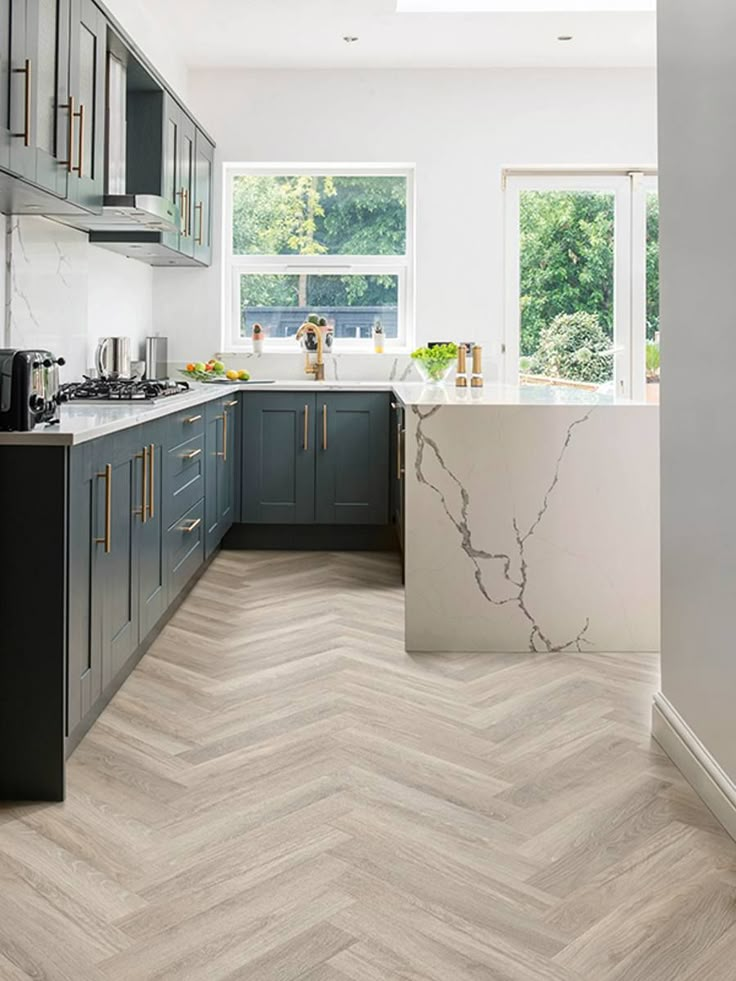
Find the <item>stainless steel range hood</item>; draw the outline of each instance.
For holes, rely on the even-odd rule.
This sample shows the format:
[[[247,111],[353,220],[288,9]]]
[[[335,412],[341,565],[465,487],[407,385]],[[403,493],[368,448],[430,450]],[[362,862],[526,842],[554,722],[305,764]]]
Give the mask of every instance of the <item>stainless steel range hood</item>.
[[[159,195],[129,193],[127,186],[127,65],[111,50],[108,54],[107,89],[106,190],[101,214],[64,216],[63,223],[91,232],[130,233],[156,232],[178,234],[181,229],[181,216],[179,208],[172,202]]]

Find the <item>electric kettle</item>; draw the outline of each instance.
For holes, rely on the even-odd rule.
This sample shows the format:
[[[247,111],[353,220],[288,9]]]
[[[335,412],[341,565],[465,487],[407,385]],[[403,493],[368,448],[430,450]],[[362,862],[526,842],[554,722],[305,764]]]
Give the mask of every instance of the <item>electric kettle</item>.
[[[131,342],[129,337],[106,337],[99,339],[95,355],[96,367],[100,378],[131,378]]]

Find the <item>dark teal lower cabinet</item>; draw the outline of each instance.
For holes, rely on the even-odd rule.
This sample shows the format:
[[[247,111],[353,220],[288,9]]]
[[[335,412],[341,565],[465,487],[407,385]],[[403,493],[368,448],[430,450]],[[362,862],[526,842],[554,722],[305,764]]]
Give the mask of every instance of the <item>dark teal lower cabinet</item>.
[[[236,509],[235,494],[238,450],[236,437],[240,418],[240,399],[233,397],[210,403],[206,406],[205,461],[206,484],[205,503],[205,550],[207,556],[211,555],[233,523]]]
[[[243,397],[242,437],[242,522],[263,524],[384,525],[389,524],[389,454],[390,432],[389,397],[383,393],[327,393],[323,395],[307,393],[246,393]]]
[[[247,393],[243,396],[242,419],[242,497],[241,520],[246,523],[301,524],[314,522],[315,478],[316,400],[312,393]]]
[[[317,396],[318,437],[316,457],[315,521],[319,524],[381,525],[388,524],[389,484],[389,399],[382,393],[341,393]]]

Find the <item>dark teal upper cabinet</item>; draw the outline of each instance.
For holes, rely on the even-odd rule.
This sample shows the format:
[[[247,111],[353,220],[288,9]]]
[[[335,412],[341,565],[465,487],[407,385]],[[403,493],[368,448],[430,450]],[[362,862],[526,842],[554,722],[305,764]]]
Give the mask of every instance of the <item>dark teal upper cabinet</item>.
[[[310,523],[314,521],[315,468],[315,397],[307,393],[252,393],[243,397],[242,433],[242,521],[259,523]]]
[[[68,199],[91,211],[101,209],[105,186],[105,91],[107,48],[107,21],[98,7],[90,0],[71,0],[71,18],[69,104],[72,110],[69,131],[72,137],[71,151],[67,157],[68,185]]]
[[[203,133],[197,129],[195,144],[195,159],[192,231],[195,257],[205,265],[210,265],[212,258],[212,211],[214,160],[214,147]]]
[[[11,29],[9,34],[8,71],[8,90],[9,169],[29,181],[63,198],[67,190],[67,170],[64,164],[68,151],[69,115],[70,0],[10,0]]]
[[[379,525],[388,523],[389,475],[389,399],[384,393],[347,393],[316,395],[309,393],[254,393],[243,396],[242,449],[242,520],[247,523],[267,523]]]
[[[389,434],[389,404],[387,396],[381,393],[341,393],[316,397],[319,431],[316,473],[316,522],[323,524],[378,525],[388,523],[389,480],[388,476]]]

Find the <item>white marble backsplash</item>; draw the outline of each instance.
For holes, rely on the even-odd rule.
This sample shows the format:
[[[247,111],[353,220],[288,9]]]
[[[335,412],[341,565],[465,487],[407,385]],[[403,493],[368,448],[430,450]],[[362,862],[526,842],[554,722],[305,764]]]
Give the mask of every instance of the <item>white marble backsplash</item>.
[[[87,239],[81,232],[41,218],[13,216],[6,219],[6,282],[5,286],[6,318],[6,343],[8,347],[46,349],[66,359],[67,364],[63,372],[64,379],[77,377],[85,370],[87,357],[88,283]]]

